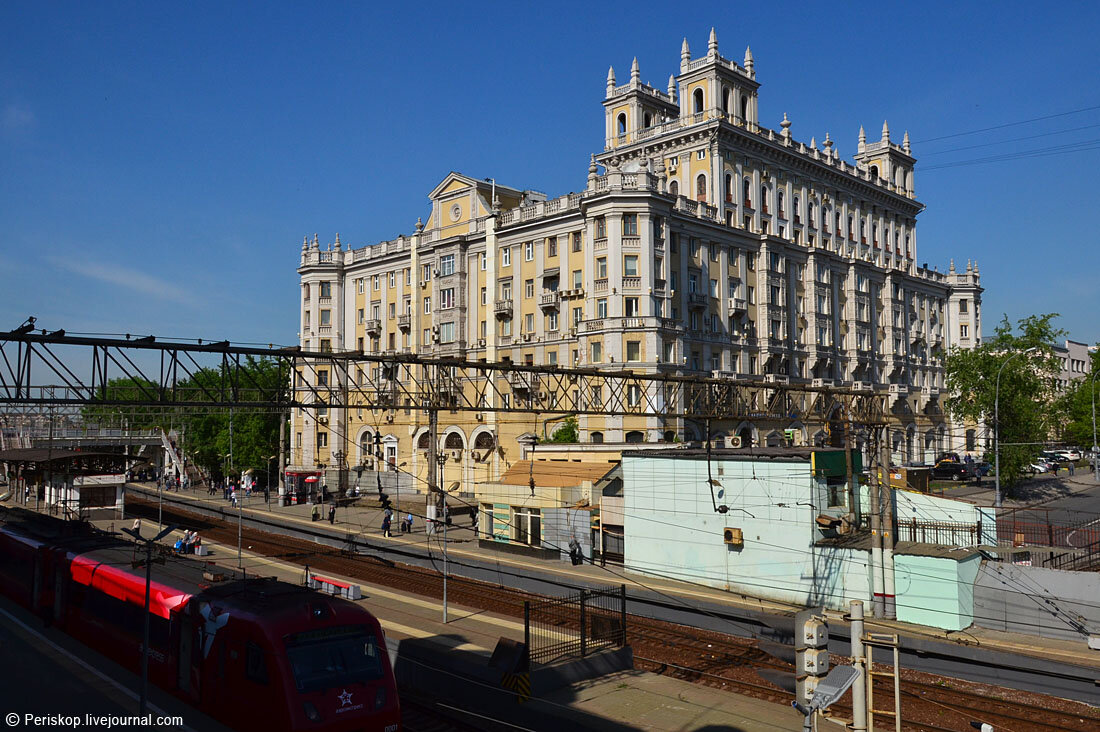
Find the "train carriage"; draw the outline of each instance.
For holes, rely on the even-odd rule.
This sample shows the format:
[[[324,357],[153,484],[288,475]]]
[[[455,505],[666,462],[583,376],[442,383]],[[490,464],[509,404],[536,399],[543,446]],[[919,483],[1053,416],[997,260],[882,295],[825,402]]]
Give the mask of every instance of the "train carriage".
[[[236,729],[321,730],[328,732],[395,732],[400,729],[400,708],[382,629],[376,618],[357,604],[272,578],[249,577],[202,562],[174,556],[160,556],[152,566],[150,606],[149,680]],[[0,591],[64,629],[69,634],[134,671],[140,668],[145,596],[144,552],[116,537],[87,529],[75,531],[63,522],[9,508],[0,514]]]

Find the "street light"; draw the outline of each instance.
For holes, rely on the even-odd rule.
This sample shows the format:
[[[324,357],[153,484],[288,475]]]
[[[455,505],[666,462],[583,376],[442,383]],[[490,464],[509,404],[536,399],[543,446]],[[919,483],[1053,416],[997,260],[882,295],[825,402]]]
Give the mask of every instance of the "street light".
[[[999,463],[999,382],[1002,373],[1005,367],[1013,358],[1038,350],[1038,347],[1032,347],[1023,351],[1014,353],[1007,358],[997,372],[995,388],[995,415],[994,424],[995,446],[995,508],[1000,508],[1002,504],[1002,496],[1000,480]]]
[[[266,473],[265,492],[265,502],[270,509],[269,499],[270,491],[270,464],[272,460],[278,457],[278,454],[273,455],[265,458]]]
[[[1094,478],[1096,482],[1100,482],[1100,447],[1097,443],[1096,401],[1096,382],[1095,377],[1100,368],[1096,368],[1090,375],[1089,378],[1092,382],[1090,390],[1092,405],[1093,447],[1092,448],[1094,471]]]
[[[144,620],[141,671],[141,681],[139,703],[139,714],[145,716],[147,708],[148,666],[149,644],[149,614],[151,579],[152,546],[176,529],[174,525],[163,529],[151,539],[145,539],[141,536],[140,531],[130,528],[122,528],[123,531],[133,537],[137,542],[145,544],[146,556],[145,562],[146,576],[144,603]]]
[[[445,625],[448,621],[447,587],[448,567],[447,542],[447,517],[448,511],[444,486],[445,472],[445,464],[447,460],[446,452],[440,451],[437,456],[440,470],[440,483],[439,481],[440,501],[442,505],[443,529],[443,622]]]

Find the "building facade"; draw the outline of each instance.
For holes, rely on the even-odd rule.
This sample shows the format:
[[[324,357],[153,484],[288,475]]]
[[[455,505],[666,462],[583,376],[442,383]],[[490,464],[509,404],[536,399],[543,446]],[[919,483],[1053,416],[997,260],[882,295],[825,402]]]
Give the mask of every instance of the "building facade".
[[[869,141],[861,128],[854,162],[843,161],[828,133],[821,145],[796,141],[785,115],[778,131],[760,126],[755,61],[747,51],[742,65],[721,56],[712,30],[706,55],[693,60],[686,40],[666,92],[642,84],[636,59],[628,83],[617,86],[613,69],[607,78],[605,149],[590,158],[585,189],[556,198],[451,172],[429,195],[430,215],[409,235],[359,248],[304,240],[300,258],[301,296],[300,344],[303,349],[406,353],[531,364],[642,370],[878,389],[888,394],[896,431],[895,461],[921,460],[949,446],[952,436],[938,399],[945,383],[941,358],[945,346],[980,342],[978,268],[944,274],[917,263],[915,165],[907,133],[898,145],[884,123],[879,141]],[[298,472],[372,464],[374,433],[381,433],[385,460],[392,468],[426,477],[427,416],[411,405],[384,414],[355,409],[329,414],[298,411],[292,417],[290,470]],[[533,441],[551,435],[561,415],[485,414],[442,414],[438,442],[451,462],[443,467],[443,485],[495,480]],[[701,425],[680,418],[580,417],[582,442],[650,442],[701,439]],[[712,423],[718,434],[753,444],[778,444],[791,428],[800,444],[824,444],[828,433],[825,424]]]

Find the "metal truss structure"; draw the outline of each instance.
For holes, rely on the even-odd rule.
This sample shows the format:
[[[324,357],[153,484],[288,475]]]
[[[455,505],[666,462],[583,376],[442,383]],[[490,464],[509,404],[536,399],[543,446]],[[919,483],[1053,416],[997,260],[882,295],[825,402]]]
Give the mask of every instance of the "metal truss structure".
[[[62,405],[159,408],[328,409],[359,408],[378,410],[413,409],[447,411],[537,413],[788,422],[825,422],[843,419],[867,426],[886,425],[888,395],[880,391],[815,386],[756,378],[744,379],[603,368],[562,368],[420,357],[414,354],[303,351],[299,348],[237,346],[226,341],[209,343],[163,342],[154,337],[120,338],[69,336],[63,331],[35,331],[30,321],[18,330],[0,334],[0,404],[12,408],[39,408]],[[267,359],[277,370],[276,378],[258,382],[249,366],[256,359]]]

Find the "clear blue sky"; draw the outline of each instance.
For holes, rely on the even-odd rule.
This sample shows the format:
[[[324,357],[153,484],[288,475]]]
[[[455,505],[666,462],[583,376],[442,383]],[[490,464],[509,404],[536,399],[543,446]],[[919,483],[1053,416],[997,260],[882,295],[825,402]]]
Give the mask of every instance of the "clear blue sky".
[[[909,129],[918,161],[916,189],[927,209],[918,220],[918,259],[940,267],[977,258],[983,275],[987,332],[1002,315],[1061,312],[1060,323],[1075,339],[1100,342],[1100,266],[1096,172],[1100,149],[1100,109],[950,139],[930,139],[1100,105],[1099,4],[1084,2],[1037,14],[1032,3],[987,3],[982,8],[932,3],[803,5],[796,3],[679,4],[371,3],[77,3],[8,1],[0,9],[0,328],[15,327],[33,313],[43,328],[284,343],[296,342],[298,289],[295,270],[303,234],[360,246],[408,232],[428,210],[426,195],[451,169],[557,195],[584,187],[589,153],[603,148],[602,100],[609,63],[623,81],[636,54],[644,80],[664,89],[685,35],[698,56],[714,24],[723,56],[739,59],[751,43],[761,88],[761,122],[775,128],[786,111],[799,141],[830,132],[846,160],[854,153],[860,123],[874,140],[887,117],[896,138]],[[1086,150],[933,170],[934,165],[1074,144]]]

